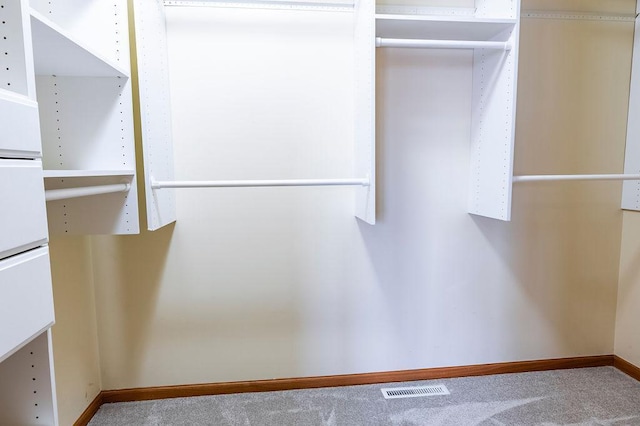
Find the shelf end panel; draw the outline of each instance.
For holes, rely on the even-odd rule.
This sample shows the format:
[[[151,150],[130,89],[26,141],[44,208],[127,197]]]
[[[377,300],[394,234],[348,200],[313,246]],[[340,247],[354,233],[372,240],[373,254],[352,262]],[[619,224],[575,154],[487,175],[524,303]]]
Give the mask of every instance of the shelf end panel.
[[[472,120],[470,154],[469,213],[505,221],[511,220],[515,131],[515,118],[517,91],[519,23],[509,35],[509,41],[513,47],[510,51],[500,51],[488,49],[475,49],[473,71]]]
[[[176,213],[174,189],[152,189],[151,184],[152,177],[157,180],[174,180],[173,151],[170,96],[168,92],[169,82],[166,31],[166,22],[162,3],[155,0],[134,0],[135,34],[135,49],[137,58],[138,86],[142,133],[142,145],[145,175],[145,190],[147,217],[147,228],[152,231],[176,221]]]
[[[356,189],[356,217],[369,224],[375,224],[376,218],[375,128],[375,2],[371,0],[356,0],[355,5],[355,107],[355,175],[359,177],[369,177],[370,185]]]

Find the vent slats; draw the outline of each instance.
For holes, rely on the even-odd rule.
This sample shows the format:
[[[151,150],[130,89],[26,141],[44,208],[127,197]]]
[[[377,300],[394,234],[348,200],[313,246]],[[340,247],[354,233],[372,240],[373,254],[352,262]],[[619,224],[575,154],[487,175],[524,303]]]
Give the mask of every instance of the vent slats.
[[[411,387],[389,388],[382,388],[381,390],[385,399],[417,397],[426,396],[447,395],[451,394],[446,387],[446,385],[440,385]]]

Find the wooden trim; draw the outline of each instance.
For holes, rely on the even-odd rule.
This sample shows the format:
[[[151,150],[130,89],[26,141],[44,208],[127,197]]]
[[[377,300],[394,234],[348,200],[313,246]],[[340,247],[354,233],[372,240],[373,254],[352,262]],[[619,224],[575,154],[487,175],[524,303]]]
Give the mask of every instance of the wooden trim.
[[[640,381],[640,368],[618,356],[614,356],[614,367],[625,373],[635,379]]]
[[[102,392],[102,403],[138,401],[171,398],[251,392],[259,392],[345,386],[423,380],[502,374],[590,367],[614,366],[614,355],[609,355],[598,356],[489,364],[458,367],[451,367],[345,375],[250,381],[187,385],[111,390]]]
[[[103,392],[100,392],[89,405],[73,425],[74,426],[86,426],[90,421],[103,403]]]

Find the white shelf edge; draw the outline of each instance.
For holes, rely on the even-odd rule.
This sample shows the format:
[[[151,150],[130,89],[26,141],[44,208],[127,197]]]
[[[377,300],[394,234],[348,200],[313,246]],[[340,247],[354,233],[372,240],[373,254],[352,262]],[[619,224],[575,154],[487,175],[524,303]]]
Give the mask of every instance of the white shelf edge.
[[[34,50],[36,75],[64,75],[83,76],[86,74],[68,73],[70,66],[77,67],[80,65],[70,61],[60,60],[60,65],[56,64],[56,66],[46,65],[47,70],[39,69],[37,53],[39,44],[47,46],[47,52],[52,45],[56,45],[57,49],[50,49],[53,51],[74,51],[78,55],[85,56],[86,60],[94,63],[89,66],[101,69],[96,73],[89,73],[85,76],[105,76],[130,78],[129,72],[114,61],[108,59],[72,35],[55,23],[31,7],[30,11]],[[54,70],[58,67],[59,71]]]
[[[0,88],[0,99],[21,104],[28,106],[37,107],[37,102],[25,95],[15,92]]]
[[[4,354],[0,356],[0,363],[11,357],[38,337],[43,333],[47,332],[55,323],[55,321],[52,321],[35,333],[27,338],[10,350]],[[44,247],[44,246],[34,249],[34,251]]]
[[[376,36],[381,38],[396,39],[448,40],[489,41],[507,41],[509,31],[515,29],[518,23],[518,19],[507,19],[479,18],[466,16],[434,15],[411,15],[389,14],[375,14]]]
[[[480,25],[485,24],[497,24],[514,25],[517,23],[517,19],[505,18],[498,18],[494,19],[490,18],[477,18],[473,16],[436,15],[414,14],[377,13],[376,13],[375,18],[376,20],[403,21],[418,21],[427,23],[431,22],[438,23],[448,23],[455,24],[459,23],[464,24],[476,24]]]
[[[45,179],[52,178],[75,178],[98,177],[109,177],[124,176],[122,177],[134,176],[135,172],[134,170],[44,170],[43,175]]]
[[[377,14],[421,15],[444,16],[467,16],[472,17],[475,15],[476,9],[467,7],[443,7],[398,5],[376,5],[375,10],[376,15]]]

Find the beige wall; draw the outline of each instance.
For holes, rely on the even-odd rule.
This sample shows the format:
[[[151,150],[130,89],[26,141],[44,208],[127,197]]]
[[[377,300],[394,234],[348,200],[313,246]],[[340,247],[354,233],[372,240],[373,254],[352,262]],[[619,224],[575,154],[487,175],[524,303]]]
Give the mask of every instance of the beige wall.
[[[177,193],[178,220],[175,226],[134,237],[93,239],[103,387],[112,388],[347,373],[612,353],[622,216],[619,183],[526,184],[515,188],[513,221],[507,224],[466,214],[471,55],[462,51],[379,51],[378,85],[379,223],[371,228],[353,219],[352,193],[344,189],[185,190]],[[348,176],[351,159],[351,84],[350,21],[348,15],[324,15],[315,23],[308,14],[271,17],[280,29],[293,25],[297,38],[286,52],[274,48],[283,44],[263,20],[252,17],[253,32],[274,43],[256,46],[240,29],[231,51],[222,32],[245,28],[239,11],[169,9],[168,22],[177,177],[193,179]],[[622,170],[632,32],[632,24],[573,21],[523,20],[516,173],[571,173],[618,172]],[[617,13],[634,9],[632,1],[610,3]]]
[[[640,234],[640,215],[635,212],[624,212],[622,246],[620,264],[620,278],[619,282],[615,342],[615,354],[639,367],[640,365],[640,340],[638,330],[640,322],[640,246],[637,241]]]
[[[624,213],[620,264],[616,326],[615,341],[615,354],[639,367],[640,365],[640,340],[638,330],[638,324],[640,324],[640,258],[640,246],[637,239],[640,234],[640,215],[636,212],[628,211]],[[632,118],[634,124],[637,124],[637,118]],[[636,44],[634,55],[639,51]],[[636,33],[636,43],[639,37]],[[637,8],[640,12],[640,3]]]
[[[52,329],[57,394],[60,425],[72,425],[102,389],[98,346],[91,252],[89,237],[51,237],[50,246],[56,323]]]
[[[53,338],[57,364],[69,366],[72,359],[91,367],[81,374],[56,364],[60,399],[74,406],[60,410],[71,418],[82,403],[89,382],[95,381],[96,349],[77,348],[80,340],[97,347],[86,327],[92,328],[90,252],[92,256],[102,389],[391,370],[613,353],[618,273],[621,280],[616,350],[622,356],[635,350],[623,342],[632,338],[634,274],[633,215],[625,216],[625,236],[621,246],[620,184],[612,182],[521,184],[514,191],[513,221],[507,224],[466,214],[471,73],[471,55],[465,52],[386,50],[378,52],[378,224],[373,227],[355,221],[350,189],[308,189],[185,190],[177,193],[178,222],[161,230],[128,237],[94,237],[89,240],[54,240],[52,244],[58,325]],[[348,14],[325,14],[316,21],[308,14],[274,17],[277,30],[293,24],[291,47],[276,37],[270,45],[256,45],[240,30],[234,57],[220,31],[243,29],[240,13],[203,8],[189,11],[169,9],[169,29],[176,177],[192,179],[349,176],[353,133],[351,94],[351,22]],[[523,19],[522,29],[515,174],[622,172],[633,24]],[[524,2],[523,9],[577,9],[633,13],[635,1],[598,2]],[[250,28],[266,37],[275,30],[255,21]],[[233,26],[210,24],[223,15]],[[84,337],[75,341],[61,338],[79,333]]]

